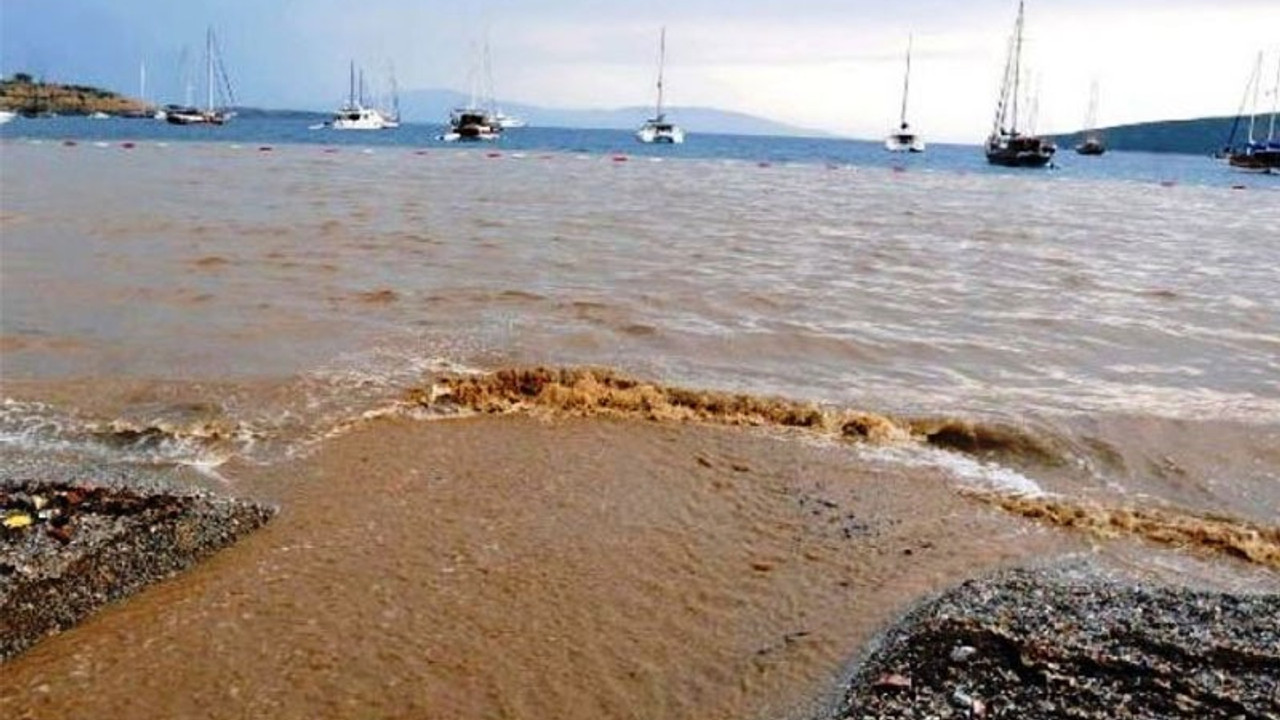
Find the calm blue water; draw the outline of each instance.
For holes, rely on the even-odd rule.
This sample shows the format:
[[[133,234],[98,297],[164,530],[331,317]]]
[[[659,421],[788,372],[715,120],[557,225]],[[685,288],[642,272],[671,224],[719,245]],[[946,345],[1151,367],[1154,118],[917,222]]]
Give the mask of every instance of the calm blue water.
[[[27,139],[102,141],[190,141],[265,144],[307,144],[366,147],[442,147],[465,148],[480,152],[505,151],[569,152],[734,160],[757,163],[815,163],[887,168],[895,166],[958,173],[1008,174],[1038,173],[1047,180],[1096,179],[1280,190],[1280,176],[1259,176],[1234,171],[1209,157],[1114,151],[1099,158],[1083,158],[1068,150],[1059,152],[1055,170],[1012,170],[988,166],[978,146],[933,143],[925,155],[910,156],[885,152],[880,142],[841,139],[723,135],[691,133],[683,146],[645,145],[635,142],[630,131],[547,128],[512,129],[497,143],[449,144],[438,141],[441,125],[410,123],[395,131],[349,132],[310,129],[311,120],[238,119],[223,127],[182,127],[151,120],[91,120],[77,116],[35,120],[20,118],[0,127],[0,139]]]

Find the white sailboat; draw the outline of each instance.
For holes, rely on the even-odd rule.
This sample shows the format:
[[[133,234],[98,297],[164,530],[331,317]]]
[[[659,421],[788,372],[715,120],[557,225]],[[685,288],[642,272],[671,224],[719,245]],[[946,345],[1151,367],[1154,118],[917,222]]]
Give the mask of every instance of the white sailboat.
[[[234,117],[234,113],[225,107],[234,103],[234,95],[221,58],[213,31],[211,27],[207,29],[205,58],[206,72],[206,103],[203,109],[195,107],[188,101],[187,106],[170,106],[165,109],[165,118],[170,124],[185,125],[194,125],[201,124],[222,125]],[[214,102],[215,92],[224,100],[224,107],[216,107]]]
[[[13,120],[17,116],[16,112],[8,110],[0,110],[0,124],[4,124],[9,122]]]
[[[334,116],[327,125],[334,130],[379,130],[398,127],[398,120],[390,121],[380,110],[364,105],[364,94],[363,73],[361,73],[358,94],[355,65],[353,60],[350,64],[349,79],[349,100],[337,110]]]
[[[653,118],[646,120],[636,133],[637,140],[643,143],[658,143],[679,144],[685,141],[685,133],[680,127],[666,120],[663,105],[665,57],[665,42],[666,30],[665,25],[661,30],[660,39],[656,110]]]
[[[923,153],[926,148],[925,142],[915,133],[911,130],[907,118],[907,111],[911,63],[912,39],[909,35],[906,57],[906,64],[899,127],[885,139],[886,150],[893,152],[900,152]]]

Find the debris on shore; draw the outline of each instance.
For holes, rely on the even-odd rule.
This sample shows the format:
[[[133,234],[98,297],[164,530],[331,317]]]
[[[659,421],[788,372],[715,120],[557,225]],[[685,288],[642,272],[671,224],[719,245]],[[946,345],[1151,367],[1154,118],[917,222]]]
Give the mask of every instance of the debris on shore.
[[[12,658],[47,635],[67,629],[102,606],[131,595],[147,585],[185,569],[265,524],[277,511],[271,507],[204,494],[181,494],[165,491],[141,492],[119,487],[73,483],[7,479],[0,483],[0,662]]]
[[[864,718],[1102,719],[1165,720],[1172,718],[1280,718],[1280,594],[1226,594],[1119,581],[1087,568],[1046,568],[1008,571],[960,585],[913,609],[873,645],[867,658],[857,666],[831,718],[860,720]]]

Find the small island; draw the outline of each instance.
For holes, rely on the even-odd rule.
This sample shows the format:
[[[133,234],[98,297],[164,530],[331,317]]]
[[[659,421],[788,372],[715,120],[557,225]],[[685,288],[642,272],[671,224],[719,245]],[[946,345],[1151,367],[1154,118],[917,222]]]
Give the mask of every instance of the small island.
[[[108,90],[82,85],[67,85],[37,80],[27,73],[17,72],[10,78],[0,79],[0,110],[10,110],[29,117],[60,115],[91,115],[95,113],[124,116],[149,116],[153,111],[149,104]]]

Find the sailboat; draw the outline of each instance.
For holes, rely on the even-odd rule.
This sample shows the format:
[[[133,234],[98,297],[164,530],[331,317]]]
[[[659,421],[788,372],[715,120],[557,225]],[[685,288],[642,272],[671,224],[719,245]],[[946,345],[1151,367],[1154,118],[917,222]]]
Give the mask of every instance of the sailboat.
[[[906,58],[900,122],[898,129],[887,137],[885,143],[886,150],[893,152],[904,152],[921,153],[925,151],[925,142],[911,130],[907,121],[907,106],[910,76],[912,40],[909,36]]]
[[[233,117],[234,113],[224,108],[216,108],[214,104],[215,90],[227,104],[234,104],[234,95],[222,61],[212,27],[207,29],[205,58],[206,70],[206,103],[203,109],[192,106],[189,101],[187,106],[168,106],[165,110],[165,118],[170,124],[185,125],[208,124],[223,125]]]
[[[358,94],[355,64],[353,60],[350,64],[349,79],[349,94],[348,101],[338,109],[327,125],[336,130],[380,130],[398,127],[398,120],[390,120],[382,111],[364,105],[364,92],[363,73],[361,71]]]
[[[1023,133],[1018,129],[1019,117],[1019,97],[1022,68],[1021,57],[1024,22],[1024,3],[1020,0],[1014,32],[1010,40],[1010,45],[992,130],[985,144],[985,155],[990,164],[1011,167],[1045,167],[1052,159],[1057,147],[1052,142],[1033,133]]]
[[[1276,135],[1276,120],[1277,112],[1280,108],[1280,59],[1278,57],[1276,79],[1272,92],[1273,104],[1266,140],[1258,139],[1257,115],[1258,97],[1262,76],[1262,53],[1260,52],[1246,89],[1246,98],[1252,91],[1253,101],[1248,127],[1248,137],[1245,145],[1238,148],[1234,146],[1234,136],[1241,119],[1238,115],[1227,145],[1227,158],[1230,166],[1243,171],[1274,173],[1280,172],[1280,139]]]
[[[1085,123],[1085,135],[1084,140],[1074,148],[1078,154],[1086,156],[1100,156],[1104,154],[1106,149],[1100,134],[1097,130],[1097,113],[1099,98],[1099,87],[1096,80],[1091,83],[1090,100]]]
[[[658,75],[656,84],[657,92],[656,112],[653,118],[646,120],[636,133],[636,139],[643,143],[658,143],[679,144],[684,142],[685,134],[680,127],[666,120],[663,103],[665,56],[665,44],[666,30],[665,25],[661,30],[660,38]]]
[[[493,110],[491,97],[482,102],[479,96],[480,70],[473,64],[469,74],[471,92],[469,102],[465,106],[453,109],[450,114],[448,132],[440,136],[441,140],[448,142],[469,141],[493,141],[498,139],[504,128],[498,121]],[[483,63],[488,66],[488,44],[486,39]],[[473,57],[476,48],[473,44]]]

